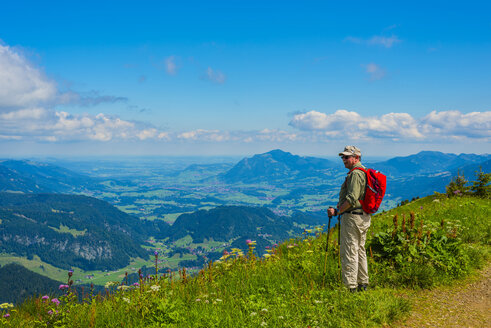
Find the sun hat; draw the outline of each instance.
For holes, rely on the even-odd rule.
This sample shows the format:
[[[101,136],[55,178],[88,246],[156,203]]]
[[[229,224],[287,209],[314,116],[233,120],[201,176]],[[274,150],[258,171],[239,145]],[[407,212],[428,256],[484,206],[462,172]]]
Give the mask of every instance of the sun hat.
[[[357,156],[361,157],[361,150],[355,146],[346,146],[343,152],[339,153],[339,156],[345,156],[343,155],[350,156]]]

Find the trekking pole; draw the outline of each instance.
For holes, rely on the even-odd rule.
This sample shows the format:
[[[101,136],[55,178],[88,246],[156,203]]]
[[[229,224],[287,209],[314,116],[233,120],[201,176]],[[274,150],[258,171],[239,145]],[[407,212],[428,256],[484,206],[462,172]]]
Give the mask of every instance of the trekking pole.
[[[330,229],[332,216],[328,215],[329,220],[328,223],[327,237],[325,255],[325,259],[323,275],[323,281],[322,285],[324,288],[325,283],[325,279],[327,267],[327,262],[329,243]]]
[[[341,264],[340,255],[341,257],[340,247],[341,241],[340,243],[341,237],[341,231],[340,227],[341,221],[340,223],[341,215],[340,213],[338,216],[338,267],[339,271],[340,281],[342,281],[341,272]]]

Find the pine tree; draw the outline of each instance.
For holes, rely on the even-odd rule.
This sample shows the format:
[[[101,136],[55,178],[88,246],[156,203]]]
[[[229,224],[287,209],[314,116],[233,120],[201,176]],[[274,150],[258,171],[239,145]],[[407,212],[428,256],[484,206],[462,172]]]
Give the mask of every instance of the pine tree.
[[[490,197],[491,193],[491,173],[485,173],[482,171],[482,167],[480,167],[479,171],[476,171],[476,174],[477,180],[472,182],[472,187],[471,185],[470,189],[476,196],[485,198],[486,197]]]
[[[461,175],[459,171],[457,173],[457,177],[452,178],[452,181],[447,185],[446,190],[447,196],[451,197],[454,196],[460,196],[467,193],[470,188],[469,186],[466,186],[468,182],[465,178],[463,174]]]

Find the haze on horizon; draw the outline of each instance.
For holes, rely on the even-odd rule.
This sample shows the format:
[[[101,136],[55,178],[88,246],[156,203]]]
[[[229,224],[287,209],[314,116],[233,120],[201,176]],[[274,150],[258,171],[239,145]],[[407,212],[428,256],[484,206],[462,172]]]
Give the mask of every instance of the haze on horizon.
[[[356,144],[366,155],[389,157],[413,154],[423,150],[434,150],[450,153],[490,153],[491,121],[491,36],[490,3],[470,0],[464,4],[438,1],[414,1],[409,4],[391,3],[303,1],[266,2],[262,1],[103,2],[87,1],[81,3],[22,1],[4,3],[0,16],[0,157],[59,156],[178,156],[251,155],[279,149],[300,155],[333,156],[347,144]]]

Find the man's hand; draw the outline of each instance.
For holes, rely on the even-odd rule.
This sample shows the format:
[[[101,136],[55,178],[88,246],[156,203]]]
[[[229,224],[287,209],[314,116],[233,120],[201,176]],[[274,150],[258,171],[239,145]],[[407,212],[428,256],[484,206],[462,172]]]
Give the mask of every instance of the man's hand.
[[[330,206],[327,210],[327,214],[330,218],[331,217],[336,215],[336,209],[331,207]]]

